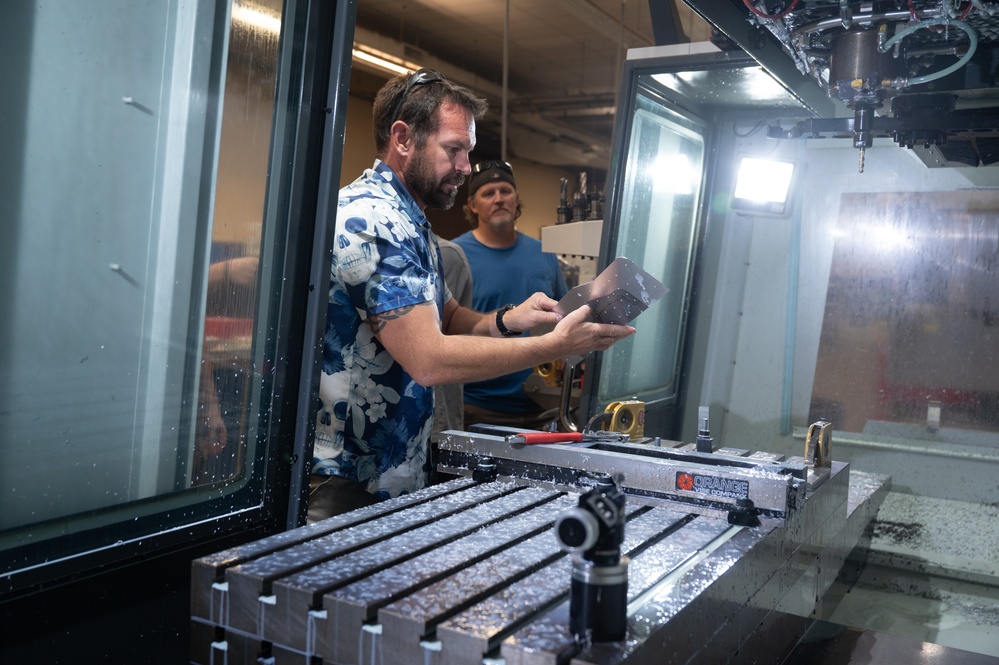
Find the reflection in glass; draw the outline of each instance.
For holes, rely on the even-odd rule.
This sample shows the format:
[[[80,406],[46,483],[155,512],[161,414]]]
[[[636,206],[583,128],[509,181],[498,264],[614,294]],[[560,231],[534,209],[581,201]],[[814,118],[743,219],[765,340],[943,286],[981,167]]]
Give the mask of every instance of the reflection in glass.
[[[278,39],[280,28],[280,2],[234,4],[224,104],[225,114],[222,121],[204,316],[204,342],[199,373],[199,391],[194,452],[191,462],[190,483],[195,486],[223,483],[245,477],[248,447],[252,446],[248,405],[251,378],[252,336],[256,312],[263,212],[272,121]]]
[[[622,190],[616,254],[628,257],[663,283],[669,290],[665,296],[634,321],[637,334],[615,345],[605,352],[597,398],[604,404],[623,397],[643,398],[655,391],[674,393],[679,361],[687,278],[690,268],[704,154],[703,138],[664,106],[640,95],[634,116]]]
[[[946,193],[848,194],[842,198],[809,418],[826,417],[840,430],[880,435],[898,430],[891,423],[909,423],[911,435],[943,428],[996,431],[999,415],[999,229],[994,222],[999,196],[993,192],[950,192]]]
[[[799,110],[802,106],[774,78],[758,65],[747,63],[743,65],[658,73],[651,76],[656,83],[674,92],[675,98],[698,104],[722,105],[728,108],[747,108],[754,107],[770,109],[782,108]]]

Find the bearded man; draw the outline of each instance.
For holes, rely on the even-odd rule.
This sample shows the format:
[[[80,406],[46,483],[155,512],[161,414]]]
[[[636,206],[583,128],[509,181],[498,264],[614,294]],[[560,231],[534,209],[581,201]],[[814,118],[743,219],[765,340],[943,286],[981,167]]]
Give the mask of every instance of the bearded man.
[[[634,328],[588,322],[586,306],[562,317],[551,310],[558,302],[538,292],[516,307],[483,314],[459,306],[444,283],[439,247],[423,210],[450,207],[471,169],[468,156],[475,144],[475,123],[486,111],[486,103],[433,70],[425,69],[390,80],[375,97],[373,119],[377,159],[358,179],[341,190],[333,239],[327,320],[313,456],[309,522],[420,489],[428,482],[427,452],[433,424],[434,386],[482,380],[556,359],[601,350],[634,333]],[[556,324],[551,334],[508,338],[503,333],[519,333],[542,323]]]

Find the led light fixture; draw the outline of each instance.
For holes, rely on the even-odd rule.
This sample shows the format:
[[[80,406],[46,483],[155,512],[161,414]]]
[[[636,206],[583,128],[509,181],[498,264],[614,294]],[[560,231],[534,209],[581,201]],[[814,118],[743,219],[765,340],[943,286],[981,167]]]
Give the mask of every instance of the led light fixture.
[[[794,162],[742,156],[736,180],[736,186],[731,205],[733,209],[756,214],[783,216],[789,211],[789,202],[795,166]]]

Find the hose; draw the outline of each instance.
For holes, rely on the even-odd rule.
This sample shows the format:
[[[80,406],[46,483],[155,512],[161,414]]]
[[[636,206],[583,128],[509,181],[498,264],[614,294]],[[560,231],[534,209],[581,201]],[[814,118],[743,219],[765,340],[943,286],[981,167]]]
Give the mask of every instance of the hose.
[[[968,35],[969,45],[966,53],[959,60],[948,67],[932,73],[911,78],[905,82],[908,86],[926,83],[942,78],[956,71],[967,64],[973,56],[977,48],[978,38],[972,27],[965,22],[953,20],[947,17],[939,17],[924,20],[908,27],[897,33],[880,45],[879,50],[884,53],[905,37],[920,29],[935,26],[953,26],[962,30]]]

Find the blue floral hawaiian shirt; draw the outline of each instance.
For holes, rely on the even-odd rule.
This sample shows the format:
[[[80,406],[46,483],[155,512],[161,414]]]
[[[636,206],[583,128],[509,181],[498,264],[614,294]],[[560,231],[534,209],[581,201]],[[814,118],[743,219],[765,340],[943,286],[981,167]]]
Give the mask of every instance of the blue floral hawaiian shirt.
[[[432,429],[434,407],[433,388],[420,386],[391,356],[364,322],[369,317],[415,304],[435,302],[440,317],[450,296],[440,272],[440,251],[428,221],[396,174],[378,159],[372,169],[365,170],[361,177],[340,191],[332,254],[332,261],[315,445],[313,456],[313,473],[340,476],[355,480],[372,493],[386,499],[422,488],[426,483],[427,446]]]

